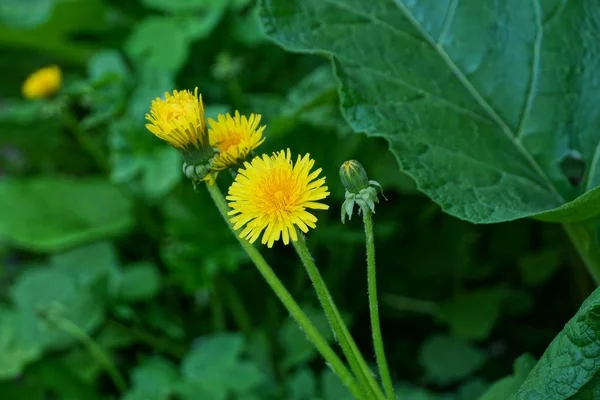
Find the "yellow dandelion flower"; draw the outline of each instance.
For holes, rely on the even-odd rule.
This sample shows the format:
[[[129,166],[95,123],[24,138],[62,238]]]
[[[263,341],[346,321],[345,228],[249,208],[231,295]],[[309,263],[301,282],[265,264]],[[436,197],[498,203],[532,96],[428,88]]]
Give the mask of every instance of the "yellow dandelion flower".
[[[22,86],[22,93],[25,98],[30,99],[38,99],[48,97],[56,93],[60,89],[62,80],[62,74],[60,68],[54,64],[37,70],[30,74],[24,82]]]
[[[272,156],[264,155],[255,157],[251,162],[244,162],[244,168],[240,168],[234,182],[229,189],[227,199],[232,210],[228,214],[236,230],[246,225],[239,237],[246,238],[251,243],[255,242],[263,231],[262,243],[272,247],[274,242],[282,238],[285,245],[298,239],[296,226],[305,234],[309,228],[315,228],[318,219],[306,209],[329,209],[327,205],[317,202],[329,196],[328,187],[324,186],[325,177],[317,178],[322,169],[311,172],[314,162],[307,153],[304,157],[298,156],[296,163],[292,162],[290,150],[275,152]]]
[[[236,110],[233,117],[228,113],[225,115],[221,114],[217,116],[217,121],[210,119],[208,121],[210,125],[209,134],[211,145],[219,149],[219,153],[216,157],[212,168],[217,171],[224,170],[230,167],[238,165],[245,161],[249,154],[265,141],[262,135],[265,126],[258,127],[261,119],[261,114],[250,114],[249,118],[242,116]]]
[[[205,147],[207,143],[206,136],[205,127],[204,109],[201,95],[198,95],[198,88],[195,88],[194,93],[188,90],[179,91],[174,89],[172,96],[167,91],[165,94],[165,99],[157,98],[152,101],[150,109],[150,113],[146,113],[146,119],[149,123],[146,124],[146,128],[155,135],[183,152]]]

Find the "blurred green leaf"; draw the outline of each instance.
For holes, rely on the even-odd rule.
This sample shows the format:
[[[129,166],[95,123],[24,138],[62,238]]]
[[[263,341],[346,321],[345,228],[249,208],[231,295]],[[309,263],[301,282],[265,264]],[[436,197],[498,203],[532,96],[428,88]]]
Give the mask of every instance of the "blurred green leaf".
[[[32,333],[27,324],[24,324],[23,316],[12,310],[0,308],[0,380],[15,378],[21,375],[25,366],[29,363],[39,358],[42,352],[40,344]]]
[[[41,267],[29,270],[22,274],[12,289],[11,295],[17,310],[30,325],[30,329],[37,333],[39,342],[46,346],[53,348],[62,348],[76,342],[75,338],[48,321],[42,314],[50,313],[69,320],[83,330],[88,332],[99,326],[103,318],[103,305],[90,288],[79,284],[76,278],[58,270]]]
[[[316,391],[316,380],[314,372],[306,368],[300,368],[292,375],[287,380],[287,385],[289,394],[285,397],[291,400],[310,400],[314,399]]]
[[[161,284],[161,278],[160,273],[157,268],[153,263],[145,262],[141,262],[124,267],[120,282],[119,290],[120,298],[126,301],[137,301],[148,300],[156,296],[160,290]]]
[[[503,301],[509,293],[505,288],[499,287],[493,287],[478,290],[463,294],[456,298],[441,305],[437,313],[438,318],[450,325],[453,336],[463,339],[472,339],[477,340],[487,338],[493,328],[499,319],[501,306]]]
[[[560,254],[557,248],[549,248],[535,253],[529,254],[521,258],[518,263],[523,281],[527,284],[533,285],[540,284],[550,279],[557,270],[560,265]]]
[[[132,380],[133,384],[131,389],[123,398],[123,400],[169,400],[178,378],[177,371],[173,365],[168,361],[162,358],[152,358],[137,366],[132,373]]]
[[[34,0],[7,0],[3,0],[0,6],[7,5],[15,12],[19,12],[21,16],[11,22],[25,22],[32,29],[18,29],[0,26],[0,45],[17,46],[23,49],[35,50],[60,59],[66,62],[83,65],[92,54],[98,45],[91,41],[81,40],[75,41],[71,39],[77,34],[106,33],[110,29],[109,9],[102,0],[87,0],[57,1],[49,18],[47,18],[54,1]],[[22,71],[24,80],[26,74],[34,71]],[[6,15],[5,12],[0,11],[0,15]],[[18,8],[11,7],[18,3]]]
[[[36,251],[47,252],[56,251],[94,240],[120,235],[132,226],[133,221],[130,199],[125,196],[115,187],[100,179],[91,177],[84,180],[80,180],[56,177],[38,177],[26,179],[5,179],[0,182],[0,236],[19,247]]]
[[[50,16],[55,3],[54,0],[3,0],[0,4],[0,22],[10,27],[28,28],[36,26],[46,21]]]
[[[321,374],[320,380],[322,396],[322,400],[352,400],[352,396],[349,392],[347,388],[343,385],[338,377],[328,368],[325,368]]]
[[[130,118],[122,118],[111,125],[109,144],[111,152],[111,181],[118,183],[127,183],[134,192],[153,200],[163,197],[180,181],[183,175],[181,170],[182,160],[181,155],[173,148],[162,142],[145,129],[143,125]]]
[[[473,222],[497,222],[532,216],[554,221],[574,221],[590,218],[600,213],[597,197],[600,189],[593,189],[600,181],[599,134],[595,127],[600,119],[598,109],[579,105],[597,102],[599,83],[593,74],[575,73],[587,69],[590,56],[600,54],[600,42],[578,40],[594,35],[593,23],[598,14],[593,1],[587,0],[558,7],[557,2],[503,3],[487,0],[468,5],[453,3],[438,4],[433,1],[379,0],[368,2],[323,2],[319,0],[263,0],[263,20],[268,34],[288,50],[332,55],[345,116],[356,131],[386,137],[404,170],[416,180],[422,190],[451,215]],[[573,152],[579,153],[589,169],[578,187],[573,187],[561,170],[560,163]],[[556,59],[556,47],[571,38],[576,45],[565,48],[560,58]],[[573,87],[573,74],[577,75],[583,84]],[[552,18],[552,24],[541,23]]]
[[[228,4],[230,0],[174,0],[166,2],[159,0],[142,0],[142,3],[147,6],[161,11],[179,14],[184,14],[214,9],[224,9]]]
[[[240,359],[244,344],[244,338],[239,334],[223,333],[201,338],[200,342],[184,359],[182,365],[182,371],[184,383],[181,390],[190,400],[197,397],[188,397],[194,391],[199,390],[208,394],[208,398],[223,399],[230,393],[243,393],[255,387],[265,379],[263,374],[254,363]]]
[[[135,26],[134,30],[126,43],[125,47],[127,54],[139,64],[145,64],[155,69],[175,72],[181,68],[188,55],[188,40],[180,25],[175,19],[167,17],[149,17]]]
[[[174,75],[172,71],[167,71],[146,65],[142,63],[142,69],[136,72],[137,80],[137,84],[129,100],[127,111],[127,115],[138,125],[137,128],[142,129],[145,114],[149,112],[151,101],[158,97],[164,98],[164,92],[171,92],[175,87]],[[154,138],[157,144],[160,139]],[[145,136],[153,136],[147,132]]]
[[[106,279],[105,283],[109,284],[108,292],[114,294],[116,290],[115,286],[120,274],[119,267],[118,256],[116,250],[112,244],[108,242],[99,242],[97,243],[76,248],[65,252],[52,255],[50,261],[54,270],[68,275],[80,285],[90,287],[98,282]]]
[[[286,371],[296,366],[307,362],[315,358],[318,354],[313,345],[307,338],[305,334],[292,319],[287,319],[282,325],[277,336],[282,349],[282,354],[280,363],[283,370]],[[333,341],[333,334],[329,327],[329,324],[323,311],[310,307],[304,306],[303,310],[326,340]]]
[[[165,228],[167,237],[161,249],[161,256],[173,274],[174,279],[189,292],[194,292],[199,289],[210,287],[214,276],[221,273],[234,271],[248,258],[217,211],[206,190],[194,191],[186,185],[173,192],[162,202],[162,207],[165,217]],[[206,234],[206,228],[210,226],[210,235]]]
[[[581,396],[583,390],[588,391],[593,388],[585,387],[587,383],[593,381],[600,371],[600,322],[600,289],[596,289],[584,302],[573,318],[569,321],[548,347],[538,362],[533,368],[519,389],[517,393],[511,396],[510,400],[549,399],[559,400],[576,398],[591,399],[591,396],[575,397],[579,392]]]
[[[237,16],[232,28],[232,35],[236,40],[249,46],[255,46],[265,42],[267,37],[264,31],[262,23],[259,16],[259,7],[254,7],[251,11],[241,16]]]
[[[425,370],[427,378],[436,383],[443,385],[451,384],[459,381],[467,377],[478,370],[485,362],[487,358],[486,354],[472,345],[462,340],[449,336],[436,335],[429,338],[425,341],[420,349],[419,356],[419,362]]]
[[[532,369],[536,363],[535,358],[528,354],[524,354],[515,360],[513,368],[514,374],[501,379],[493,384],[478,400],[504,400],[516,392]]]

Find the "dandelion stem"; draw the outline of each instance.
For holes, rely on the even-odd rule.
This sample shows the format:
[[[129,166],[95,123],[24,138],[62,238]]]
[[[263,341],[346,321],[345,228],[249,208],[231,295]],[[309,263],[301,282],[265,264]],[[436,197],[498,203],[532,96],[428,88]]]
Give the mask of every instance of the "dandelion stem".
[[[357,347],[340,313],[335,304],[319,271],[314,262],[306,243],[304,236],[300,233],[298,241],[292,243],[295,248],[306,269],[332,329],[354,373],[363,387],[368,390],[370,395],[369,399],[383,399],[384,395],[374,378],[372,373]]]
[[[229,208],[223,195],[217,185],[207,185],[207,188],[214,202],[222,216],[242,247],[246,252],[268,284],[283,304],[291,316],[306,334],[342,382],[350,391],[355,398],[367,400],[362,389],[356,382],[353,376],[341,360],[336,354],[293,298],[257,249],[248,242],[240,238],[233,228],[227,216]]]
[[[384,348],[379,316],[376,277],[375,249],[374,240],[372,212],[370,210],[363,213],[363,217],[365,228],[366,243],[368,288],[369,306],[370,311],[372,335],[377,363],[380,375],[386,395],[386,400],[395,400],[396,397],[386,358]]]
[[[93,139],[89,134],[82,129],[78,121],[71,111],[65,107],[61,114],[62,121],[69,130],[78,144],[93,160],[98,168],[103,172],[110,171],[109,163],[102,149]]]
[[[54,314],[50,312],[43,312],[45,313],[40,313],[47,321],[79,341],[89,352],[104,368],[113,382],[116,388],[122,393],[127,392],[127,385],[125,380],[120,373],[118,369],[106,353],[87,333],[74,323],[68,319]]]

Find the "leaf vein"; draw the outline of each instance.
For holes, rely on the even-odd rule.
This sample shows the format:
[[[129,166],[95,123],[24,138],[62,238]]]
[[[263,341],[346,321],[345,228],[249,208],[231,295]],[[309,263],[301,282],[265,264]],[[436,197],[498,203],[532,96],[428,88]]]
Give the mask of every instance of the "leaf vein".
[[[537,84],[539,72],[541,47],[543,36],[543,24],[541,12],[541,7],[538,0],[531,0],[534,8],[536,28],[536,34],[534,39],[532,57],[531,70],[530,74],[531,74],[526,94],[526,100],[524,104],[517,130],[516,137],[520,138],[526,122],[531,110],[536,93]]]
[[[449,5],[447,13],[441,30],[437,40],[435,44],[441,45],[449,29],[454,18],[455,12],[458,6],[459,0],[452,0],[451,4]]]
[[[420,23],[401,0],[393,0],[409,21],[421,34],[426,41],[432,46],[458,80],[473,97],[498,125],[503,132],[534,169],[547,184],[547,188],[555,197],[559,202],[564,203],[565,201],[547,175],[532,156],[521,144],[515,136],[515,134],[505,121],[485,99],[467,78],[450,57],[443,47],[443,46],[436,44]]]

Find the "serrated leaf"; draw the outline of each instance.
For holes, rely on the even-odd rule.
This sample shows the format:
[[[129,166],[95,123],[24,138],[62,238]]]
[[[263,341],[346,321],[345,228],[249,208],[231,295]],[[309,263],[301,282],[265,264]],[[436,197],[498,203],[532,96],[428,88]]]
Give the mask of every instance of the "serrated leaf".
[[[420,350],[419,357],[419,363],[424,367],[427,378],[439,384],[445,385],[457,382],[477,371],[485,362],[487,358],[485,353],[472,345],[462,340],[448,336],[437,335],[429,338],[424,342]]]
[[[532,216],[551,221],[580,221],[597,216],[600,212],[597,199],[600,180],[600,135],[597,127],[600,120],[600,109],[586,105],[597,103],[600,83],[595,77],[600,53],[600,42],[593,39],[595,22],[600,12],[594,0],[572,2],[511,0],[506,2],[491,0],[452,1],[424,0],[327,1],[315,0],[263,0],[263,19],[268,35],[290,50],[333,55],[333,64],[341,85],[340,92],[343,112],[354,129],[386,138],[404,170],[414,178],[422,190],[450,214],[472,222],[491,223]],[[574,188],[561,170],[561,162],[577,153],[588,167],[581,182]]]
[[[131,200],[115,187],[103,180],[92,177],[82,180],[54,177],[37,177],[26,179],[5,179],[0,182],[0,237],[17,246],[34,251],[47,252],[57,251],[95,240],[119,235],[129,229],[133,222]]]
[[[516,394],[510,397],[511,400],[536,400],[540,399],[557,400],[564,400],[572,398],[585,388],[587,384],[596,378],[600,372],[600,289],[596,289],[584,302],[576,314],[565,326],[548,347],[538,362],[528,375]]]

